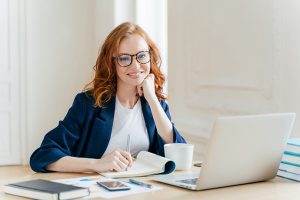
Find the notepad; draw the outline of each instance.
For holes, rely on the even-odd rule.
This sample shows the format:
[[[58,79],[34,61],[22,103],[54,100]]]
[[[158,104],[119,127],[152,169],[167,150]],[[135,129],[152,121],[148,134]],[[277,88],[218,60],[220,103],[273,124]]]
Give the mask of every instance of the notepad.
[[[101,173],[102,176],[113,178],[122,178],[129,177],[146,176],[156,174],[168,174],[174,171],[175,167],[175,162],[167,158],[145,151],[141,151],[137,156],[136,160],[134,161],[132,167],[127,168],[127,171],[115,172],[109,172]]]
[[[89,189],[87,188],[80,187],[54,182],[47,180],[37,179],[35,180],[31,180],[22,182],[14,183],[9,184],[4,186],[4,192],[9,194],[26,197],[35,199],[54,200],[60,200],[78,198],[86,196],[90,195],[89,194]]]

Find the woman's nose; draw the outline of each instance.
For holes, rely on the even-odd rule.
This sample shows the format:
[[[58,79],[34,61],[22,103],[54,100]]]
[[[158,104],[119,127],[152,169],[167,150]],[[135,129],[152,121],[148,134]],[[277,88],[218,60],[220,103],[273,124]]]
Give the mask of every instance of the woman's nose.
[[[135,55],[132,59],[133,59],[131,65],[132,66],[139,68],[140,66],[140,64],[137,60]]]

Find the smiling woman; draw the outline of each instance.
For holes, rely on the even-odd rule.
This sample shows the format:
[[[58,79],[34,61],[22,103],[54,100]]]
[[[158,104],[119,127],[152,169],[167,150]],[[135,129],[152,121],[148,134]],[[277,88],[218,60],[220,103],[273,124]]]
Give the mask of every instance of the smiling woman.
[[[172,124],[168,106],[164,100],[166,99],[162,91],[165,78],[160,69],[161,62],[159,52],[156,46],[141,27],[127,22],[118,26],[108,35],[103,44],[95,66],[95,79],[85,87],[85,92],[78,94],[75,99],[64,120],[55,128],[46,135],[40,147],[31,156],[30,163],[33,170],[39,172],[59,171],[64,172],[87,172],[122,171],[132,164],[132,156],[136,155],[141,151],[146,150],[159,155],[164,155],[164,143],[185,143],[184,139]],[[130,152],[126,152],[126,139],[130,134]]]

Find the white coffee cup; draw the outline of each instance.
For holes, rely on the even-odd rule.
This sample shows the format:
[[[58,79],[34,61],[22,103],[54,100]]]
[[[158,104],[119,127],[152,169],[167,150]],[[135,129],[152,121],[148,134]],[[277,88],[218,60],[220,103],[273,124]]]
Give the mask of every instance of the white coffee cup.
[[[180,143],[169,143],[171,144],[166,144],[164,145],[165,157],[170,159],[174,161],[176,165],[175,171],[176,170],[186,170],[191,168],[192,164],[193,157],[193,153],[194,145],[190,144]]]

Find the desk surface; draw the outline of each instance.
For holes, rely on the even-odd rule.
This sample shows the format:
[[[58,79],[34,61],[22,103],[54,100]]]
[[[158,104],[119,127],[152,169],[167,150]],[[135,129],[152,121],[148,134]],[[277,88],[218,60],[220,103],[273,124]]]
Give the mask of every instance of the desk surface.
[[[257,199],[262,200],[279,200],[283,199],[286,200],[299,199],[300,195],[300,183],[277,177],[276,178],[266,182],[255,183],[209,190],[201,191],[192,191],[167,185],[152,181],[153,177],[149,176],[149,177],[136,178],[140,180],[148,181],[158,186],[163,187],[163,189],[157,191],[132,195],[120,198],[118,198],[123,200],[152,199],[158,199],[183,200],[197,199],[206,200],[215,200],[219,199],[226,200],[253,200]],[[7,167],[0,167],[0,199],[9,200],[20,200],[25,198],[9,195],[3,193],[3,185],[8,183],[21,181],[40,178],[45,179],[53,179],[74,178],[98,174],[63,173],[57,173],[45,174],[35,173],[27,166],[9,166]],[[194,167],[192,171],[199,169]],[[183,172],[174,172],[178,174]]]

